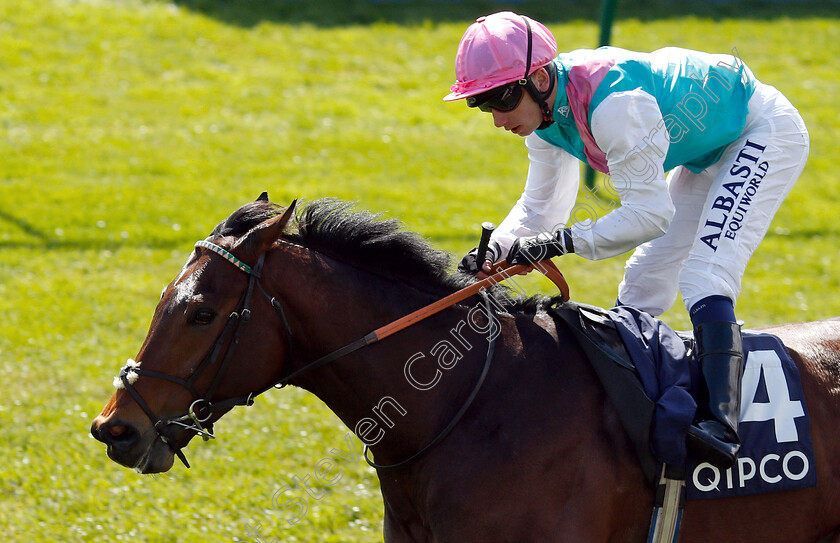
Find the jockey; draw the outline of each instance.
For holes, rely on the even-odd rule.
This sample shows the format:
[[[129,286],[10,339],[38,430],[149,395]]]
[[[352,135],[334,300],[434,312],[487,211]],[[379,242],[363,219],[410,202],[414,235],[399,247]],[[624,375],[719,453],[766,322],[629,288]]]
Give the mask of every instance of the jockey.
[[[468,106],[491,114],[495,125],[524,138],[530,165],[523,193],[491,238],[488,259],[478,263],[475,249],[465,256],[458,268],[467,273],[489,274],[491,263],[505,256],[511,264],[530,263],[572,252],[594,261],[633,250],[618,290],[618,304],[629,305],[657,316],[670,308],[680,290],[693,324],[702,382],[697,418],[689,431],[687,445],[694,454],[724,469],[734,463],[740,446],[738,428],[743,351],[734,309],[747,263],[768,230],[772,218],[803,170],[809,150],[809,136],[799,113],[777,89],[759,82],[737,56],[712,54],[671,47],[645,54],[612,47],[558,54],[555,38],[542,23],[507,11],[479,18],[463,35],[456,57],[456,81],[445,101],[465,99]],[[579,160],[610,176],[607,184],[614,197],[600,203],[611,212],[567,225],[574,213],[579,187]]]

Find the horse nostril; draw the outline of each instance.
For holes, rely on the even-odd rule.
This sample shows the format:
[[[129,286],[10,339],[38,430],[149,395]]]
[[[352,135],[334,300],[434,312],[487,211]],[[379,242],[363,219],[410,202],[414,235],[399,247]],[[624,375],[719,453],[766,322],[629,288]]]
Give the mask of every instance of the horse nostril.
[[[98,440],[110,445],[114,445],[122,447],[130,447],[139,439],[139,432],[132,426],[115,421],[101,425],[92,424],[91,434]]]
[[[122,425],[115,425],[108,429],[108,431],[112,437],[117,438],[123,434],[127,431],[127,427]]]

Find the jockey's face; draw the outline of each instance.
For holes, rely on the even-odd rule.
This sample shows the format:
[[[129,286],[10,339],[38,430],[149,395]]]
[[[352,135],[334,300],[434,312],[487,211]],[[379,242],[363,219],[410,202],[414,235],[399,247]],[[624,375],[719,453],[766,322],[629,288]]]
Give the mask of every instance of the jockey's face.
[[[519,105],[513,110],[506,112],[491,109],[495,126],[506,130],[523,137],[530,135],[539,127],[542,122],[542,115],[538,106],[530,96],[526,92]]]

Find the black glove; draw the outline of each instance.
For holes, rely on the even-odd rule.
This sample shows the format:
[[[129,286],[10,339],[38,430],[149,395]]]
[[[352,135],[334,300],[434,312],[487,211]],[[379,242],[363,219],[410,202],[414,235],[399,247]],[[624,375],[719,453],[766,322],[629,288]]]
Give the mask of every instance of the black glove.
[[[464,256],[458,266],[458,271],[464,273],[475,275],[480,271],[484,263],[483,261],[479,264],[477,261],[477,248],[474,248]],[[488,245],[487,252],[484,259],[495,263],[499,258],[501,251],[501,249],[497,242],[491,240]]]
[[[574,248],[570,228],[566,228],[556,231],[552,234],[543,233],[536,236],[518,238],[511,247],[507,256],[507,260],[511,265],[520,264],[532,265],[540,261],[574,252]]]

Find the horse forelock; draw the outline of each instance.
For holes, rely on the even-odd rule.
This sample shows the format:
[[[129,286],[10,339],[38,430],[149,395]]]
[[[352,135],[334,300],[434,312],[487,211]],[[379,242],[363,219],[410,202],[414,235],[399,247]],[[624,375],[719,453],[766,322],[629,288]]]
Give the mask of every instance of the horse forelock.
[[[447,294],[472,283],[472,277],[459,273],[450,274],[451,254],[434,249],[428,241],[417,233],[404,230],[400,220],[384,218],[381,214],[354,210],[354,203],[332,198],[325,198],[310,202],[296,212],[297,231],[284,233],[283,238],[345,263],[378,275],[400,280],[421,290]],[[279,205],[266,201],[259,200],[242,206],[213,229],[212,237],[241,237],[259,224],[283,212]],[[494,287],[491,291],[497,300],[512,312],[536,313],[553,300],[543,296],[531,297],[513,297],[505,287]]]

